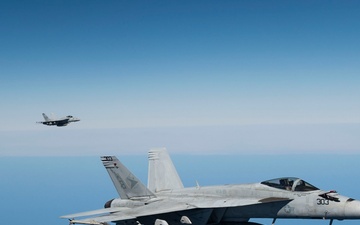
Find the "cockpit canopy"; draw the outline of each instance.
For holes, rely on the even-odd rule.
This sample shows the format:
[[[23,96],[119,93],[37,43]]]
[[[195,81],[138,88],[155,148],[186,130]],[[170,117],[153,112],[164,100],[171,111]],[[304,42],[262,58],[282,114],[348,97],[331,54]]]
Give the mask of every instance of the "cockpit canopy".
[[[269,186],[275,188],[291,191],[297,191],[302,192],[319,190],[318,188],[298,178],[292,177],[287,177],[283,178],[279,178],[265,181],[261,182],[261,184]]]

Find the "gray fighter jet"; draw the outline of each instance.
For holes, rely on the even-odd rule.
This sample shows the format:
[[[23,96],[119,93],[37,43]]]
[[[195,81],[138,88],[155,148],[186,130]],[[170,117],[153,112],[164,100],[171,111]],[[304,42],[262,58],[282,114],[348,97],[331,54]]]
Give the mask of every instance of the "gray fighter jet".
[[[59,119],[51,119],[44,113],[42,113],[43,117],[44,117],[45,121],[41,121],[36,123],[41,123],[45,125],[52,126],[56,126],[60,127],[62,126],[66,126],[70,123],[73,122],[77,122],[81,120],[77,118],[70,115],[67,116]]]
[[[152,149],[149,154],[148,189],[114,156],[105,156],[101,157],[102,162],[110,176],[120,197],[107,201],[102,209],[69,215],[61,217],[70,219],[70,224],[86,224],[103,225],[113,221],[118,225],[179,225],[184,224],[207,225],[260,225],[249,221],[253,218],[272,218],[275,225],[276,219],[327,219],[331,225],[333,220],[360,219],[360,201],[340,195],[335,191],[324,191],[299,178],[291,177],[286,177],[264,181],[260,183],[218,186],[211,186],[184,188],[176,170],[166,150],[162,149]],[[74,218],[84,217],[79,219]]]

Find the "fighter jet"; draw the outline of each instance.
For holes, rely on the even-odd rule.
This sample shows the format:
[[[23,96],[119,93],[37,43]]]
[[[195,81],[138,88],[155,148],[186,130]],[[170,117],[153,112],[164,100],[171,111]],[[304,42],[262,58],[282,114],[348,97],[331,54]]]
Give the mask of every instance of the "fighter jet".
[[[360,201],[341,195],[335,191],[323,191],[300,178],[292,177],[284,177],[251,184],[242,184],[236,185],[193,187],[185,188],[166,150],[162,149],[152,149],[149,154],[148,188],[143,184],[114,156],[102,156],[101,160],[110,176],[120,197],[107,201],[102,209],[69,215],[61,217],[70,219],[70,224],[84,224],[103,225],[113,221],[117,225],[180,225],[184,224],[205,225],[261,225],[250,220],[256,218],[271,218],[274,225],[277,219],[327,219],[331,225],[334,220],[360,219]],[[84,217],[79,219],[74,218]]]
[[[77,118],[70,115],[67,116],[59,119],[51,119],[44,113],[42,113],[43,117],[44,117],[45,121],[41,121],[36,123],[41,123],[45,125],[52,126],[56,126],[60,127],[62,126],[66,126],[71,122],[77,122],[81,120]]]

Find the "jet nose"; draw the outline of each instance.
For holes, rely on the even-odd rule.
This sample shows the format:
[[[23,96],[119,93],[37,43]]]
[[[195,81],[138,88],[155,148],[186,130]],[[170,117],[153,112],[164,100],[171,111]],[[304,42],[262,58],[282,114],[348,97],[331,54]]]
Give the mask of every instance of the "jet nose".
[[[349,198],[351,199],[346,200],[344,214],[345,218],[350,219],[360,219],[360,201]]]

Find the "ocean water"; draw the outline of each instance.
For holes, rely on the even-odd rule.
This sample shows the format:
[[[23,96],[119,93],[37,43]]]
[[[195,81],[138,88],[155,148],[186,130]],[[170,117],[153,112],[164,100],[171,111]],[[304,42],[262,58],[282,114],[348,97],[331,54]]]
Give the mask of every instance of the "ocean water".
[[[102,208],[105,202],[118,196],[107,173],[103,167],[98,157],[82,157],[0,157],[0,205],[1,223],[6,224],[15,223],[19,224],[56,225],[68,224],[67,220],[58,218],[62,215]],[[197,181],[201,186],[209,185],[251,183],[286,176],[293,176],[302,178],[312,184],[323,190],[337,190],[340,194],[360,200],[359,187],[360,155],[318,155],[314,154],[300,155],[184,155],[179,154],[171,156],[185,187],[195,186]],[[118,155],[119,159],[141,180],[147,184],[147,156],[124,156]],[[280,225],[291,224],[295,225],[306,224],[330,224],[327,220],[279,220],[275,224]],[[360,221],[334,221],[333,225],[338,224],[348,225],[360,224]],[[271,224],[271,219],[254,219],[250,221],[266,224]]]

